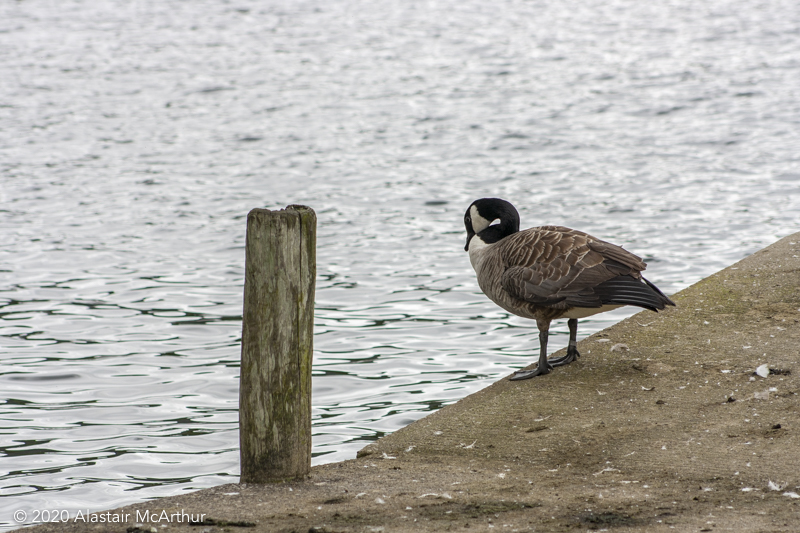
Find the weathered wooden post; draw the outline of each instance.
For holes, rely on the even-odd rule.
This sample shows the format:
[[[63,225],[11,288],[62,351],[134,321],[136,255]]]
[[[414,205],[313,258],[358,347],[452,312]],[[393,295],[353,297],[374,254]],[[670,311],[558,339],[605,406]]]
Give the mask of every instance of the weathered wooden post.
[[[267,483],[306,476],[310,470],[311,448],[311,378],[316,262],[316,214],[310,207],[290,204],[285,210],[254,209],[248,214],[247,222],[242,347],[240,378],[240,454],[242,483]]]

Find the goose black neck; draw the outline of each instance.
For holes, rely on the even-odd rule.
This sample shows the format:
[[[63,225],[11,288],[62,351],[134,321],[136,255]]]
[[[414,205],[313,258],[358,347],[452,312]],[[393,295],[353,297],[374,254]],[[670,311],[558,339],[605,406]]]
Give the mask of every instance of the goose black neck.
[[[512,230],[503,227],[503,222],[490,226],[482,231],[478,235],[481,240],[487,244],[492,244],[501,240],[507,236],[517,232],[519,230]]]

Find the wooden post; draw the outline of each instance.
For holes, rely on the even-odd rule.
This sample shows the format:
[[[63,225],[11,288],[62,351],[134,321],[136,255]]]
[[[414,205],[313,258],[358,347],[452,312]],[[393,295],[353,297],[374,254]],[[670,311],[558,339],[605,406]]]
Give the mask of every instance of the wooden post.
[[[247,222],[242,347],[240,378],[240,454],[242,483],[264,483],[304,477],[310,471],[311,449],[311,378],[316,262],[316,214],[307,206],[291,205],[284,210],[253,209],[248,215]]]

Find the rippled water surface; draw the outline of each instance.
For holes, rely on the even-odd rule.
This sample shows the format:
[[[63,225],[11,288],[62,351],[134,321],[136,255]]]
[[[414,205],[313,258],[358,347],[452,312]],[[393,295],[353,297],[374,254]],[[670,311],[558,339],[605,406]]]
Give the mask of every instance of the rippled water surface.
[[[246,213],[252,208],[307,203],[319,218],[313,415],[315,464],[346,459],[370,441],[480,389],[537,357],[537,328],[494,307],[479,291],[464,250],[463,211],[478,196],[504,196],[519,206],[524,226],[559,223],[625,245],[649,261],[648,277],[670,294],[800,228],[800,10],[794,0],[647,3],[628,1],[389,1],[37,1],[0,3],[0,497],[0,529],[14,527],[14,509],[96,510],[238,480],[238,375]],[[620,311],[582,321],[582,337],[631,314]],[[566,345],[566,324],[556,323],[552,349]]]

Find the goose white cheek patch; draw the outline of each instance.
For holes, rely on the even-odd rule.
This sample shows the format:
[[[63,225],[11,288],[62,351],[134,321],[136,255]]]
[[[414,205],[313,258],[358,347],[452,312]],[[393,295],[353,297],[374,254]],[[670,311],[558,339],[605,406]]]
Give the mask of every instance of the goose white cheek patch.
[[[479,233],[490,225],[491,221],[488,220],[480,215],[476,206],[472,205],[470,208],[470,215],[472,223],[473,230],[475,233]]]

